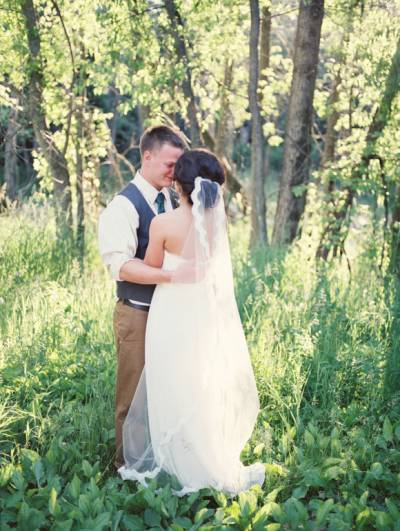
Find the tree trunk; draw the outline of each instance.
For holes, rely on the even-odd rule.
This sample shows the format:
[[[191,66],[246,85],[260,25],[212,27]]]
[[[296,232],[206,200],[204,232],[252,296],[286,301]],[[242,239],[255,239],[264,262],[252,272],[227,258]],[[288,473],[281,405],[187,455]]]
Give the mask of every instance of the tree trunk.
[[[77,207],[77,218],[76,241],[79,260],[81,270],[83,273],[84,265],[85,232],[85,222],[84,187],[84,157],[83,153],[84,147],[84,114],[85,98],[84,93],[79,98],[76,113],[77,136],[75,145],[76,155],[76,185]]]
[[[182,87],[183,93],[187,102],[187,112],[189,121],[191,138],[191,147],[194,148],[202,145],[200,125],[198,120],[197,109],[192,83],[192,74],[188,58],[186,46],[183,34],[183,21],[177,8],[174,0],[166,0],[164,2],[171,25],[171,29],[174,39],[175,45],[175,49],[178,59],[184,66],[185,75],[182,81]]]
[[[272,24],[272,17],[270,9],[270,6],[263,6],[261,13],[261,24],[260,47],[260,83],[265,86],[268,82],[267,72],[266,72],[270,65],[271,32]],[[263,170],[265,181],[269,173],[269,146],[263,134],[264,141],[263,144]],[[262,92],[259,90],[259,96],[260,108],[262,108]],[[263,126],[266,120],[262,117]]]
[[[209,148],[216,153],[224,165],[226,173],[226,202],[229,206],[230,199],[239,193],[243,196],[244,207],[246,204],[246,200],[244,190],[241,184],[234,173],[230,156],[227,150],[229,142],[231,114],[229,98],[229,90],[231,89],[233,74],[233,66],[234,64],[232,60],[226,60],[223,86],[220,95],[220,112],[219,121],[215,139],[215,143],[212,139],[211,134],[207,135]],[[206,137],[204,134],[204,139],[206,142]]]
[[[51,132],[46,122],[43,98],[43,72],[42,68],[40,35],[33,0],[23,0],[21,6],[26,28],[29,52],[27,72],[28,84],[27,105],[36,140],[48,164],[52,177],[56,202],[57,225],[59,236],[64,235],[66,229],[68,236],[72,236],[72,212],[70,178],[66,158],[54,143]]]
[[[341,82],[340,72],[338,72],[334,80],[330,96],[328,102],[329,110],[326,133],[324,139],[324,152],[323,150],[321,165],[322,169],[326,169],[334,161],[337,136],[335,128],[340,116],[340,112],[336,109],[336,105],[339,99],[339,91],[338,89]],[[328,181],[326,188],[327,192],[330,187]]]
[[[313,101],[318,61],[321,29],[324,12],[324,0],[300,0],[300,6],[295,41],[293,72],[288,114],[285,133],[283,166],[274,225],[273,238],[273,244],[280,244],[293,241],[297,234],[300,219],[304,211],[307,185],[309,178]]]
[[[321,168],[322,171],[327,170],[330,165],[334,162],[337,138],[337,134],[335,128],[340,115],[336,108],[339,97],[339,87],[341,80],[339,71],[334,80],[328,103],[329,108],[328,112],[327,127],[324,139],[324,150],[322,155]],[[326,203],[331,207],[327,209],[332,211],[330,222],[336,222],[335,213],[335,206],[333,197],[333,193],[335,189],[335,183],[328,171],[326,177],[323,182]],[[329,246],[327,246],[325,240],[327,234],[325,230],[321,236],[318,248],[317,247],[316,258],[326,260],[329,253]]]
[[[258,93],[259,77],[259,51],[260,19],[259,4],[258,0],[250,0],[251,19],[250,40],[250,60],[249,83],[248,91],[249,95],[249,103],[252,121],[251,144],[251,168],[252,190],[251,233],[250,243],[251,247],[259,246],[268,244],[267,235],[266,208],[263,167],[264,165],[264,151],[263,147],[264,141]]]
[[[17,129],[18,131],[17,116],[18,111],[16,107],[11,107],[9,111],[8,122],[4,142],[5,146],[4,175],[6,186],[6,195],[10,201],[15,201],[17,197],[17,182],[18,178],[17,155]]]

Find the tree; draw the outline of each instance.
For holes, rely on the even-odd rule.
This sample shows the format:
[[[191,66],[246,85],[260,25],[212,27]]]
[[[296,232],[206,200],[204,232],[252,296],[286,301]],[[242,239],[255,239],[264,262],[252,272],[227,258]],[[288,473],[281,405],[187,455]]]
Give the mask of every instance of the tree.
[[[249,97],[249,103],[252,121],[251,134],[251,168],[252,190],[251,233],[251,246],[264,245],[268,244],[267,234],[266,211],[266,207],[264,185],[264,140],[262,128],[262,121],[260,109],[258,92],[259,84],[259,51],[260,29],[260,19],[259,4],[258,0],[250,0],[251,21],[249,51],[250,51],[249,66],[249,85],[248,89]]]
[[[379,153],[379,140],[389,120],[393,102],[400,89],[400,39],[397,44],[397,48],[393,56],[382,96],[374,113],[366,134],[360,160],[352,166],[350,176],[331,218],[327,223],[322,233],[319,256],[326,259],[329,250],[333,249],[334,256],[342,255],[344,251],[344,244],[348,234],[351,218],[351,209],[357,190],[357,186],[364,175],[368,174],[370,162],[374,159],[378,161],[382,172],[384,172],[384,162]],[[395,268],[399,251],[397,223],[392,223],[392,252],[391,265]]]
[[[174,38],[176,53],[179,61],[182,63],[184,72],[182,82],[182,90],[187,103],[187,113],[189,121],[191,138],[191,147],[194,148],[202,145],[200,125],[198,119],[198,113],[192,83],[192,75],[186,46],[183,33],[184,27],[183,21],[174,0],[165,0],[165,5],[170,21],[172,34]]]
[[[4,175],[6,187],[6,192],[7,196],[11,201],[15,201],[17,197],[17,173],[18,169],[17,164],[17,139],[18,125],[17,120],[18,112],[16,104],[9,108],[8,123],[4,141],[5,147]]]
[[[44,108],[43,95],[44,86],[43,79],[43,62],[41,54],[41,44],[40,31],[37,21],[37,14],[32,0],[23,0],[21,4],[21,12],[24,19],[27,34],[28,52],[27,87],[27,108],[31,119],[36,140],[48,164],[52,176],[56,203],[57,221],[59,232],[63,234],[65,229],[71,236],[72,226],[72,204],[70,178],[67,161],[64,155],[54,142],[51,131],[48,125]]]
[[[285,134],[283,168],[282,172],[272,240],[275,245],[293,241],[297,234],[300,219],[304,210],[307,185],[309,177],[311,140],[311,130],[314,92],[316,79],[322,22],[324,14],[324,0],[313,0],[309,1],[301,0],[294,47],[293,73],[288,112]]]

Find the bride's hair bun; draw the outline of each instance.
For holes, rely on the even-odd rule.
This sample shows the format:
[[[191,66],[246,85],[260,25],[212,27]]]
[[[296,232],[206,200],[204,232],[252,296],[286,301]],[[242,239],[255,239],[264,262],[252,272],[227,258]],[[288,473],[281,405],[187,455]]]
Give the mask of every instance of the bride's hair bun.
[[[190,197],[191,202],[193,203],[193,194],[198,193],[198,197],[201,205],[205,208],[211,208],[215,206],[217,201],[219,197],[219,185],[217,182],[202,178],[203,177],[199,176],[199,183],[198,187],[199,189],[197,193],[196,187],[196,183],[193,191]]]
[[[176,163],[174,173],[174,178],[180,185],[184,195],[188,197],[190,204],[193,204],[191,196],[195,186],[195,181],[197,177],[202,176],[200,200],[205,208],[210,208],[214,206],[218,196],[219,188],[216,184],[223,184],[225,180],[225,171],[219,159],[212,153],[204,149],[194,149],[184,153]]]

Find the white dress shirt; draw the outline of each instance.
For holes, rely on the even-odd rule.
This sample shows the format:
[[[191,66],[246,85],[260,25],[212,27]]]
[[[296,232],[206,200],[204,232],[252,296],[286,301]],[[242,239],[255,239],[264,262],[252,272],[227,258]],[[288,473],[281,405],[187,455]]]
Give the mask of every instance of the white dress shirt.
[[[98,232],[98,240],[101,257],[113,280],[121,280],[119,274],[121,267],[128,261],[134,258],[137,250],[138,242],[137,230],[139,226],[139,216],[136,209],[129,199],[121,195],[116,195],[102,212],[99,219]],[[144,197],[156,215],[157,211],[156,199],[159,191],[143,178],[143,177],[138,171],[131,182],[135,184]],[[168,188],[163,188],[162,191],[165,197],[165,210],[168,211],[172,209],[171,199]],[[137,301],[131,301],[140,304],[144,304]]]

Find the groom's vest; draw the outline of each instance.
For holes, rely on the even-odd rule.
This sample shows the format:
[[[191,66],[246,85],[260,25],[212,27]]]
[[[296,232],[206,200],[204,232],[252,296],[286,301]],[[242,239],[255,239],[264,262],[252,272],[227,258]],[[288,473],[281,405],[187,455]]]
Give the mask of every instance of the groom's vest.
[[[139,225],[137,231],[138,243],[135,258],[144,259],[149,241],[149,230],[150,224],[155,215],[144,197],[135,184],[130,183],[117,195],[123,195],[134,205],[139,217]],[[155,285],[139,284],[126,281],[117,281],[117,297],[121,299],[130,299],[150,305],[155,287]],[[176,197],[170,191],[171,202],[174,209],[178,206]]]

